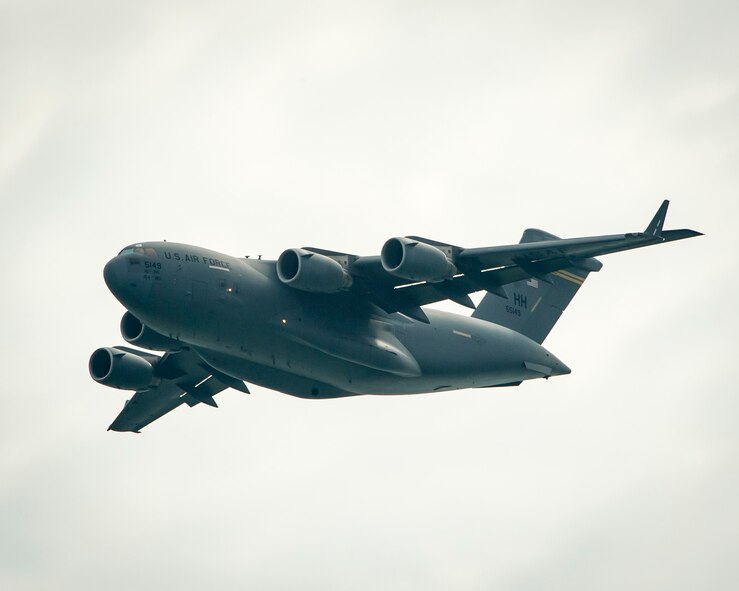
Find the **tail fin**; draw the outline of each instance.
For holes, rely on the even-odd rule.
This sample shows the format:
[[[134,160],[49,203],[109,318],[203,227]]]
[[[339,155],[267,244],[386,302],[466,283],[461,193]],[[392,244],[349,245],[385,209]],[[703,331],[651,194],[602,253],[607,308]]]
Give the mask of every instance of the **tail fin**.
[[[547,336],[590,272],[601,270],[602,264],[594,258],[578,261],[577,265],[548,274],[539,278],[534,277],[506,285],[504,289],[507,299],[500,295],[488,292],[471,316],[504,326],[522,334],[541,344]],[[533,242],[545,240],[557,240],[556,236],[538,229],[528,229],[523,234],[520,243]]]

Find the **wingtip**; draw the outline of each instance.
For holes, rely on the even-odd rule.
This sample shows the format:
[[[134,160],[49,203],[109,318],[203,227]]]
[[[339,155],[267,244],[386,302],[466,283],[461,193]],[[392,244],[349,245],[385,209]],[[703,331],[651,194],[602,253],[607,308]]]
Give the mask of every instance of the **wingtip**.
[[[663,242],[668,242],[690,238],[694,237],[703,236],[704,234],[700,232],[694,230],[688,229],[679,229],[675,230],[666,230],[659,235]]]

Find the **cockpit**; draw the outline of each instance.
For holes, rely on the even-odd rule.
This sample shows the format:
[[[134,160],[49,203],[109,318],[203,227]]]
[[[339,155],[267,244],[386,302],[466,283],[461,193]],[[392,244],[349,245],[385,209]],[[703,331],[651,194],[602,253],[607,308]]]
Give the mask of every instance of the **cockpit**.
[[[137,244],[125,248],[119,252],[119,256],[127,254],[137,254],[155,258],[158,256],[156,250],[151,247],[145,247],[141,244]]]

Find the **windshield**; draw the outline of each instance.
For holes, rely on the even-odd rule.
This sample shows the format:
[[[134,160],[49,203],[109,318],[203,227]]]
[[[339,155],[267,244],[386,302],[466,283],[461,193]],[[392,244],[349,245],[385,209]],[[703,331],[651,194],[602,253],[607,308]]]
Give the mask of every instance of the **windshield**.
[[[151,247],[144,247],[140,244],[124,248],[123,250],[119,252],[119,255],[129,254],[133,253],[142,255],[150,257],[158,257],[155,249]]]

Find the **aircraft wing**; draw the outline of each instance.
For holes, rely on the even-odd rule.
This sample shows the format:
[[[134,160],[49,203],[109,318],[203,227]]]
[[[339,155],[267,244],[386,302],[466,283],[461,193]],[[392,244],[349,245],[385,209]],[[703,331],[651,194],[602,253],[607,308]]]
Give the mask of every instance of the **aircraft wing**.
[[[211,368],[195,353],[186,349],[178,351],[168,352],[155,364],[155,373],[160,378],[157,386],[136,392],[107,430],[140,432],[142,428],[184,403],[191,407],[201,403],[217,407],[213,396],[229,387],[248,393],[246,386],[238,380],[222,374]],[[140,352],[122,347],[117,347],[135,353]]]
[[[428,322],[420,306],[447,299],[474,308],[468,293],[485,290],[507,298],[502,286],[529,278],[536,278],[546,282],[550,273],[573,267],[589,272],[601,270],[602,264],[592,257],[698,236],[700,232],[686,229],[662,231],[669,202],[665,200],[644,232],[566,239],[561,239],[539,230],[527,230],[520,244],[469,249],[414,236],[408,238],[446,249],[458,271],[453,277],[439,282],[409,282],[386,273],[378,256],[356,258],[351,266],[355,281],[353,288],[387,312],[400,312],[421,321]],[[535,239],[542,236],[547,239]]]

